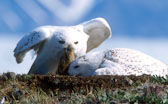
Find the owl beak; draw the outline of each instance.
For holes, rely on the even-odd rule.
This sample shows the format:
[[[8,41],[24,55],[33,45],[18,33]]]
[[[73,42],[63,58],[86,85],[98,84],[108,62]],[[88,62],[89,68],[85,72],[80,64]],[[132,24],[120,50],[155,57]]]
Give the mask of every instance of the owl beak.
[[[71,45],[68,45],[67,48],[64,49],[67,51],[73,51],[73,49]]]
[[[67,58],[71,63],[75,58],[74,50],[71,45],[67,45],[69,46],[65,49],[65,52],[64,57],[68,57]]]

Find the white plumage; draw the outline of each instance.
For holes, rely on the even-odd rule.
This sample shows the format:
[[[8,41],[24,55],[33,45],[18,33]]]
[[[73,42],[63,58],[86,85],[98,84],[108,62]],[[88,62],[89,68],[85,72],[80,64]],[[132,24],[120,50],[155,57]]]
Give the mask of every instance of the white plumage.
[[[122,48],[114,48],[116,49],[111,49],[103,51],[95,52],[87,54],[84,56],[82,56],[73,61],[70,66],[68,72],[70,75],[79,76],[84,76],[103,75],[135,75],[137,76],[145,74],[150,75],[164,76],[168,74],[168,69],[167,65],[157,60],[152,57],[138,51],[130,49]]]
[[[18,43],[14,51],[14,55],[16,58],[17,63],[21,63],[22,62],[25,55],[29,50],[33,49],[37,53],[37,57],[34,62],[29,72],[29,74],[43,74],[54,73],[57,71],[58,67],[60,61],[62,56],[67,48],[71,48],[69,50],[73,49],[75,58],[85,54],[87,52],[98,46],[107,38],[111,36],[111,31],[110,27],[106,21],[102,18],[96,18],[91,20],[75,26],[42,26],[34,30],[23,37]]]
[[[5,97],[3,97],[0,103],[0,104],[4,104],[5,100]]]

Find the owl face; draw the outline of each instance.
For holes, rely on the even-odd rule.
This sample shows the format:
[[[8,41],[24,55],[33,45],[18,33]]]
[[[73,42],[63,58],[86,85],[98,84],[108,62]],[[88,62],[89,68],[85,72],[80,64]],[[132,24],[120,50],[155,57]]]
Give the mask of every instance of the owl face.
[[[68,68],[68,73],[69,75],[78,76],[91,76],[92,74],[93,68],[87,59],[84,59],[87,57],[84,56],[82,56],[78,58],[71,63],[69,69]]]
[[[49,39],[52,39],[48,42],[55,42],[51,44],[55,44],[55,48],[60,49],[64,49],[70,46],[72,49],[73,47],[75,57],[77,57],[81,56],[85,54],[87,49],[87,43],[89,36],[85,33],[81,31],[77,31],[76,29],[65,27],[67,28],[62,28],[54,32],[53,33],[52,38]]]
[[[70,65],[68,72],[70,75],[79,76],[91,76],[96,69],[98,69],[103,62],[104,61],[105,53],[104,51],[100,51],[96,52],[88,53],[83,56],[76,58]]]

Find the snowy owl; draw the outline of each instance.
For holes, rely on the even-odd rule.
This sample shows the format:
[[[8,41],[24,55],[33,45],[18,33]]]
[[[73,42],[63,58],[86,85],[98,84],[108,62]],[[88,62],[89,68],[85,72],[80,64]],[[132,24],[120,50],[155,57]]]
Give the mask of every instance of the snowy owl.
[[[88,52],[94,48],[98,47],[104,40],[111,36],[111,30],[109,25],[104,18],[96,18],[89,21],[80,24],[75,26],[42,26],[37,28],[23,37],[18,43],[15,49],[14,50],[14,55],[16,59],[17,63],[21,63],[26,53],[32,49],[34,50],[37,55],[37,56],[28,74],[47,74],[51,73],[53,74],[57,72],[59,66],[62,66],[60,60],[62,60],[63,56],[66,55],[65,51],[70,51],[68,52],[67,53],[71,54],[73,50],[74,58],[76,58],[84,54]]]
[[[102,51],[95,52],[86,54],[86,55],[79,57],[71,63],[69,69],[68,68],[68,72],[70,75],[79,76],[85,76],[104,75],[135,75],[137,76],[145,74],[150,75],[164,76],[168,74],[168,69],[167,65],[157,60],[152,57],[138,51],[130,49],[122,48],[113,48],[115,49],[110,49]]]

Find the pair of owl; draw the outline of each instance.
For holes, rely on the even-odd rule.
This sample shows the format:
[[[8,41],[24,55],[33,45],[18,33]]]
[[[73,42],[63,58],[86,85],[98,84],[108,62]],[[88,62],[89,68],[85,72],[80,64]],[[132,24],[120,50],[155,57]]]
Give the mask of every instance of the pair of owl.
[[[96,18],[89,21],[80,24],[75,26],[43,26],[36,29],[31,32],[23,37],[18,43],[14,51],[14,55],[16,58],[17,63],[21,63],[26,53],[32,49],[38,54],[28,74],[51,74],[49,73],[56,74],[67,74],[77,76],[83,76],[106,75],[140,75],[145,74],[152,75],[165,76],[168,72],[167,65],[153,58],[138,51],[124,48],[107,49],[107,50],[90,53],[86,53],[97,47],[107,38],[111,37],[112,33],[109,25],[105,19],[101,18]]]

